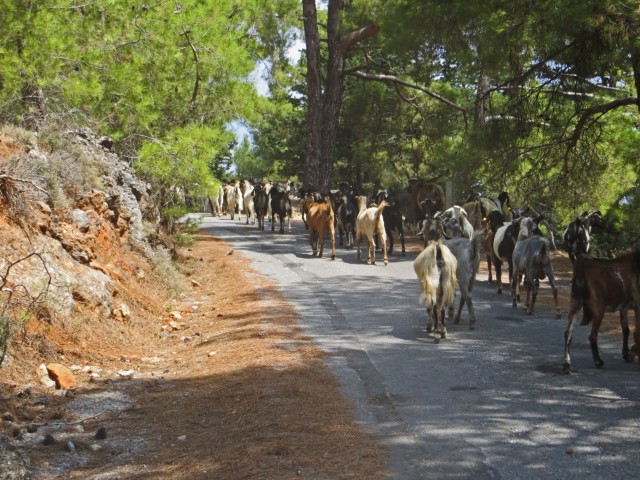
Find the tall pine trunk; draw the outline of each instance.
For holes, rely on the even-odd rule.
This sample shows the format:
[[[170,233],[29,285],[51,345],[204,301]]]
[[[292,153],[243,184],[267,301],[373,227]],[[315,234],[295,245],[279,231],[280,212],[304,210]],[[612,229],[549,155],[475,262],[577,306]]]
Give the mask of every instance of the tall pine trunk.
[[[328,60],[324,85],[322,85],[322,74],[319,38],[315,0],[302,0],[303,8],[305,38],[307,49],[307,132],[307,140],[303,183],[305,188],[327,193],[331,187],[333,160],[336,142],[338,123],[341,109],[345,59],[350,47],[374,35],[379,31],[378,25],[372,25],[343,36],[341,25],[342,14],[344,9],[344,0],[328,0]]]

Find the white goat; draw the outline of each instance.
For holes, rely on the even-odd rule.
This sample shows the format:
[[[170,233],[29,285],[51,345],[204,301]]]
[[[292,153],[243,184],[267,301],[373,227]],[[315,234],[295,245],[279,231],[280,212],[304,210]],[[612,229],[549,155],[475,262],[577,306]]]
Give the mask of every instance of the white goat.
[[[524,281],[527,291],[525,306],[529,315],[533,313],[538,290],[539,281],[547,277],[552,290],[557,318],[561,316],[558,306],[557,290],[549,253],[551,249],[549,239],[530,233],[536,229],[534,223],[533,228],[524,221],[531,219],[526,218],[521,223],[516,243],[512,254],[513,272],[511,281],[512,304],[515,309],[520,298],[520,281],[524,274]]]
[[[358,200],[359,212],[356,221],[357,260],[361,259],[361,241],[363,236],[367,236],[367,261],[375,266],[375,250],[376,252],[375,238],[376,234],[381,242],[381,249],[383,253],[383,261],[386,266],[388,263],[386,244],[387,238],[382,213],[383,209],[388,205],[386,201],[382,201],[378,207],[373,207],[367,208],[367,196],[360,196],[355,198]]]
[[[445,310],[454,303],[456,291],[456,280],[457,260],[448,247],[436,241],[431,241],[414,261],[413,266],[416,274],[421,283],[421,299],[427,310],[427,332],[439,333],[441,338],[445,338],[447,333],[445,323]],[[432,316],[435,322],[435,327],[432,327]],[[439,343],[439,338],[435,337],[435,341]]]
[[[243,196],[244,212],[246,216],[246,224],[250,224],[249,223],[250,218],[255,226],[256,221],[255,216],[254,201],[253,203],[254,188],[252,184],[247,180],[243,180]]]
[[[453,318],[455,324],[460,323],[461,312],[466,302],[469,315],[469,330],[475,329],[476,320],[472,302],[472,290],[478,268],[480,263],[481,253],[483,250],[484,230],[478,230],[473,233],[472,239],[462,237],[450,239],[443,242],[444,245],[448,247],[456,258],[457,262],[456,274],[461,296],[460,303],[455,318],[453,314],[454,306],[452,302],[449,308],[449,319]]]

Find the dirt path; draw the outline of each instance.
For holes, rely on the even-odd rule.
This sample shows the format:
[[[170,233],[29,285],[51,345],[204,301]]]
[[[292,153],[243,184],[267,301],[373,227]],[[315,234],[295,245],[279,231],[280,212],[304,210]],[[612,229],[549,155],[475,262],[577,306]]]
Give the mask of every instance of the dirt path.
[[[276,290],[252,271],[247,260],[217,238],[201,235],[195,245],[182,251],[181,267],[184,275],[180,295],[174,305],[167,305],[162,319],[158,319],[156,331],[148,332],[148,348],[124,352],[111,360],[103,356],[94,367],[94,381],[90,381],[90,372],[78,372],[79,387],[65,398],[32,386],[27,394],[5,396],[3,406],[8,412],[2,430],[31,460],[31,478],[100,479],[122,478],[195,479],[384,478],[385,452],[354,422],[352,408],[343,398],[337,382],[323,366],[322,353],[300,334],[295,315]],[[161,334],[161,325],[171,320],[178,329]],[[52,435],[52,444],[44,445],[45,435]],[[101,426],[106,439],[95,438]]]

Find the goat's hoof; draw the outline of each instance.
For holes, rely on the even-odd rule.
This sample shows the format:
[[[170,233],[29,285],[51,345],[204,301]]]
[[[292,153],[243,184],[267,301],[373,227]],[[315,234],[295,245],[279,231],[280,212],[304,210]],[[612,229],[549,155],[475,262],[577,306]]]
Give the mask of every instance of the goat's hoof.
[[[336,258],[335,254],[331,255],[331,260],[335,260]]]
[[[601,360],[596,360],[594,363],[596,368],[600,369],[603,368],[604,364],[605,363]]]
[[[433,332],[433,327],[431,325],[427,325],[426,332],[429,334]]]
[[[502,289],[498,289],[497,292],[497,294],[501,295],[502,293]]]
[[[475,322],[471,323],[469,325],[469,330],[475,330]]]
[[[453,323],[457,325],[458,324],[460,323],[460,318],[458,317],[456,318],[454,318]]]
[[[434,336],[434,343],[437,344],[439,343],[441,339],[436,336],[435,338]]]
[[[560,312],[558,310],[556,313],[556,319],[561,319],[561,315],[562,316]]]
[[[514,299],[512,302],[512,306],[513,308],[517,308],[517,303]]]
[[[384,259],[384,265],[387,265],[388,263],[388,259]]]
[[[563,372],[566,374],[571,374],[572,372],[571,367],[569,363],[564,363],[563,366]]]
[[[629,352],[623,352],[622,355],[623,358],[626,363],[629,363],[633,361],[633,356],[631,356],[630,357]]]

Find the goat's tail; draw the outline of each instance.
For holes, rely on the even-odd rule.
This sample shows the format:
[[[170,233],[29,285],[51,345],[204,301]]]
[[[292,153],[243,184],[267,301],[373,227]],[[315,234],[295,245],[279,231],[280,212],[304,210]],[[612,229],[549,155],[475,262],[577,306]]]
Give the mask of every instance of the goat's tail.
[[[480,230],[475,230],[471,239],[470,252],[470,258],[475,259],[480,258],[483,251],[483,246],[485,231],[485,229],[478,229]]]
[[[546,277],[545,268],[551,261],[551,257],[549,257],[549,246],[544,238],[542,242],[540,245],[540,249],[533,255],[534,274],[535,278],[542,280]]]
[[[379,228],[380,226],[382,213],[385,207],[389,205],[387,201],[383,200],[377,208],[376,213],[374,219],[374,235],[381,233],[385,232],[384,226],[383,228]]]

